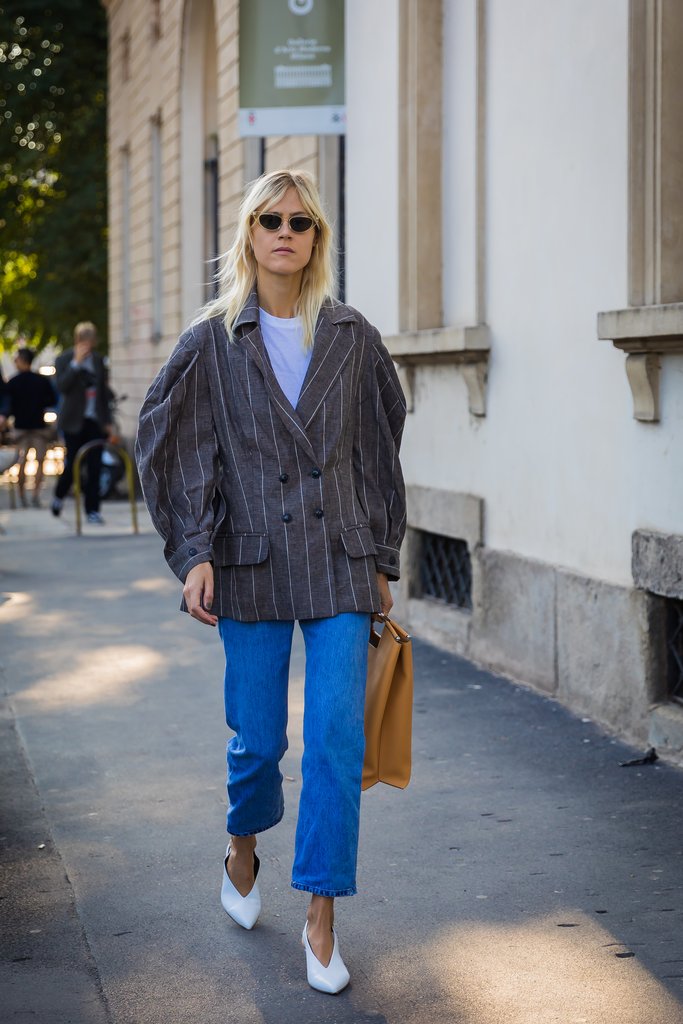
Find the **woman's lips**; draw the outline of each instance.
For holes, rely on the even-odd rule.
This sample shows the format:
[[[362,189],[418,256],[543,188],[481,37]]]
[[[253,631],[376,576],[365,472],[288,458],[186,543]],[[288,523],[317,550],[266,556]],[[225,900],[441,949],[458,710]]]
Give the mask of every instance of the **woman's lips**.
[[[274,252],[280,252],[293,253],[294,251],[293,249],[286,247],[279,247],[274,250]]]

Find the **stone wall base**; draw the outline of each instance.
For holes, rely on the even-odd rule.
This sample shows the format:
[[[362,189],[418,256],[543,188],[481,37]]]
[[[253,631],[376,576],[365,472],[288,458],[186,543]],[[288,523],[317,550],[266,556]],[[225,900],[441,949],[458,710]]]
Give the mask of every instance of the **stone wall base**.
[[[659,752],[683,765],[683,707],[676,704],[665,704],[653,708],[650,719],[649,744],[655,747]]]
[[[655,707],[663,698],[662,687],[665,676],[663,599],[643,590],[613,585],[510,553],[479,546],[472,549],[473,609],[467,613],[434,600],[411,597],[412,558],[404,562],[407,572],[396,596],[395,616],[406,621],[413,634],[459,654],[492,671],[498,672],[551,696],[579,714],[586,715],[639,747],[656,740],[661,755],[683,760],[683,727],[678,709],[670,714]],[[413,548],[409,535],[408,554]]]

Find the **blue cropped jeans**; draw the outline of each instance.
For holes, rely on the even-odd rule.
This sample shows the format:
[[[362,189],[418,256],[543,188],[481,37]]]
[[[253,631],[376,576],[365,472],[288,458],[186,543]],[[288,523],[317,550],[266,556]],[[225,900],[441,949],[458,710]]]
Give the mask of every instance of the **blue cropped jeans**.
[[[364,749],[364,708],[370,616],[366,613],[342,613],[332,617],[300,621],[306,652],[304,699],[304,752],[302,762],[302,779],[291,884],[294,888],[329,897],[355,895],[361,786]],[[217,622],[226,655],[225,709],[227,725],[236,733],[227,744],[228,832],[233,835],[252,835],[271,828],[281,820],[284,811],[283,778],[278,765],[287,748],[287,703],[290,659],[294,621],[273,620],[246,623],[223,617]]]

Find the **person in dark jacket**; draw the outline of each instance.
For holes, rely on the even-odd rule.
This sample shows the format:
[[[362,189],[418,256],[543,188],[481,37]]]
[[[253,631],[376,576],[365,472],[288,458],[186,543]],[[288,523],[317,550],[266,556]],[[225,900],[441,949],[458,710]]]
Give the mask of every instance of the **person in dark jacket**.
[[[406,527],[405,492],[398,455],[407,407],[392,360],[377,331],[358,310],[333,299],[331,230],[312,179],[304,172],[276,171],[254,181],[242,202],[234,245],[225,257],[220,292],[184,334],[153,384],[142,407],[136,449],[143,491],[156,529],[165,540],[167,563],[184,584],[184,606],[197,621],[218,628],[227,658],[224,691],[226,719],[235,734],[228,743],[228,846],[222,867],[221,904],[236,924],[251,930],[261,910],[256,839],[282,819],[284,799],[279,762],[287,747],[287,692],[292,635],[297,620],[306,644],[306,664],[302,782],[291,885],[311,896],[303,936],[309,985],[326,993],[337,993],[350,981],[333,927],[335,898],[354,895],[364,746],[364,702],[371,615],[388,614],[393,603],[388,581],[399,579],[399,551]]]
[[[6,427],[10,404],[9,395],[7,391],[7,387],[1,372],[0,375],[0,432],[2,432]]]
[[[61,397],[57,426],[64,436],[66,447],[65,469],[57,481],[52,507],[53,515],[60,516],[64,500],[72,484],[74,460],[80,448],[89,441],[106,439],[112,433],[111,401],[112,393],[109,388],[107,368],[101,355],[96,351],[97,333],[95,325],[89,321],[76,324],[74,331],[74,348],[60,355],[56,361],[56,385]],[[86,457],[87,479],[84,494],[87,519],[91,523],[101,523],[99,487],[102,447],[92,448]]]
[[[49,446],[50,430],[45,424],[45,412],[56,404],[57,396],[48,378],[38,373],[33,372],[31,368],[35,353],[31,349],[22,347],[16,353],[14,362],[18,372],[7,384],[10,406],[10,413],[14,419],[17,446],[20,454],[18,484],[20,501],[23,507],[28,507],[28,499],[25,492],[25,470],[28,451],[33,447],[36,455],[37,467],[31,501],[33,507],[40,507],[40,493],[43,477],[43,462]]]

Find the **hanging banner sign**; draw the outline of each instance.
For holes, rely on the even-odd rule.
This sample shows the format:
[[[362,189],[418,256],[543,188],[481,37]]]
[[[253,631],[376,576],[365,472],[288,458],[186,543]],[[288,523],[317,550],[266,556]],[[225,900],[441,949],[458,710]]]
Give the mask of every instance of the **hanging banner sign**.
[[[241,137],[300,134],[345,134],[344,45],[344,0],[240,0],[239,21],[239,130]]]

